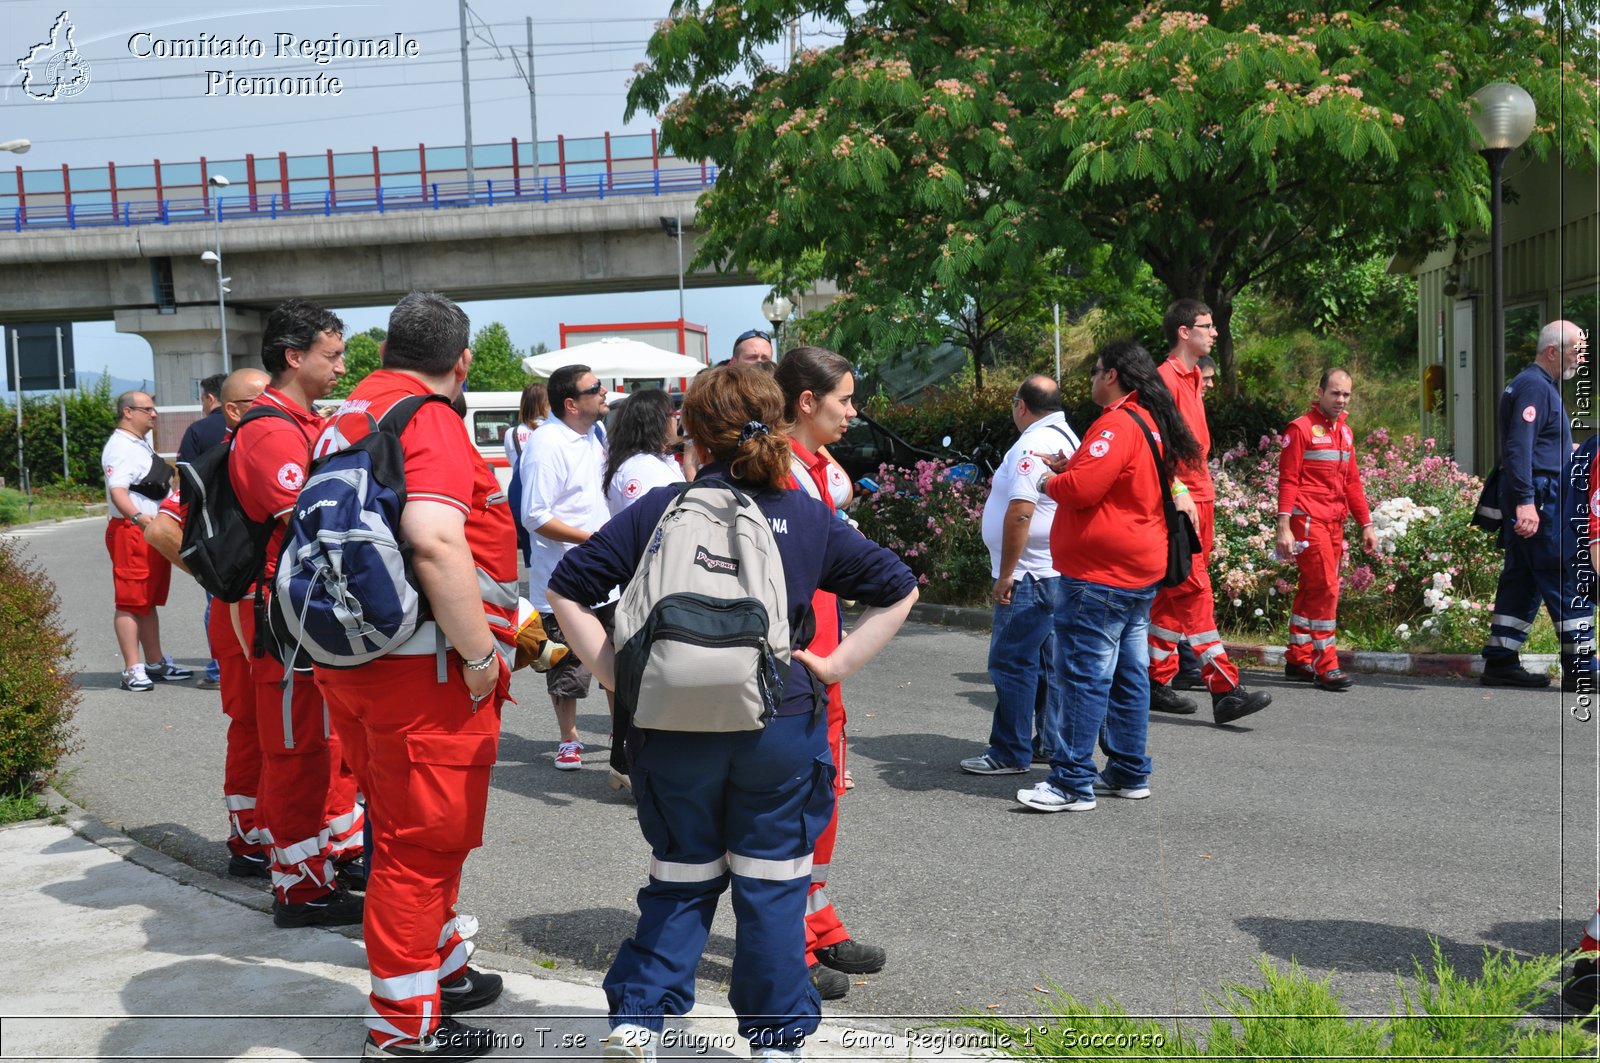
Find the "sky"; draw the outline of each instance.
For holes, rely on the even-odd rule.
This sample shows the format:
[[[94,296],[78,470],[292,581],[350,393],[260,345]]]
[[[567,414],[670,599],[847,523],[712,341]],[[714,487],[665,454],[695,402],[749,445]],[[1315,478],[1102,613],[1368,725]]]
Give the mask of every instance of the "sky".
[[[458,3],[447,0],[392,0],[382,4],[164,3],[71,3],[67,9],[77,50],[88,69],[88,83],[77,95],[47,101],[29,98],[16,62],[49,38],[63,1],[0,0],[0,141],[26,137],[34,145],[26,156],[0,155],[0,167],[127,166],[263,155],[386,148],[464,144]],[[510,53],[526,51],[526,15],[533,14],[534,81],[539,140],[648,132],[656,123],[649,114],[624,122],[626,87],[656,20],[666,14],[671,0],[592,0],[581,7],[510,0],[470,0],[471,139],[478,145],[530,138],[529,90]],[[657,292],[463,303],[475,327],[498,319],[518,346],[559,346],[558,324],[677,319],[678,295],[675,288]],[[764,325],[758,308],[768,292],[759,285],[687,291],[684,317],[709,328],[711,355],[720,358],[737,333]],[[151,376],[151,350],[141,337],[120,334],[109,321],[77,323],[74,333],[78,369],[137,380]],[[248,97],[213,90],[212,70],[247,75],[338,76],[340,95]],[[327,41],[336,35],[344,39],[399,38],[412,54],[393,59],[336,58],[322,66],[297,51],[302,41]],[[188,47],[242,38],[262,44],[263,56],[183,58],[160,55],[177,41]],[[386,322],[388,306],[338,310],[352,333]]]

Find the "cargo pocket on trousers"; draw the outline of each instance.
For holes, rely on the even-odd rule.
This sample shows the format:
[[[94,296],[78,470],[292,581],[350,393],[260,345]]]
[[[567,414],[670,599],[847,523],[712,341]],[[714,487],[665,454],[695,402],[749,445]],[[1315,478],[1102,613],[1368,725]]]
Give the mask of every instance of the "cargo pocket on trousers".
[[[671,832],[662,802],[662,797],[657,792],[655,781],[649,771],[636,767],[632,775],[637,816],[641,833],[657,858],[671,860],[677,857]]]
[[[481,846],[490,776],[497,752],[497,736],[491,733],[420,732],[405,735],[409,774],[405,819],[394,826],[397,840],[436,851],[466,850]]]
[[[837,796],[834,790],[836,769],[826,755],[813,760],[813,776],[811,790],[805,801],[802,812],[807,851],[814,849],[818,839],[832,821]]]

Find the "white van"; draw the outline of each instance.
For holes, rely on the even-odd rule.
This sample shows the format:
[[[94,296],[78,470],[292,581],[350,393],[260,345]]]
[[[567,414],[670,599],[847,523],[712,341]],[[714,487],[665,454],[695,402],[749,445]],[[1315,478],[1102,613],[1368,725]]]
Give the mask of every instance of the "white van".
[[[504,440],[506,430],[520,421],[521,391],[478,392],[468,391],[465,395],[467,407],[465,422],[470,436],[486,461],[495,471],[502,489],[509,484],[511,468],[505,453]]]

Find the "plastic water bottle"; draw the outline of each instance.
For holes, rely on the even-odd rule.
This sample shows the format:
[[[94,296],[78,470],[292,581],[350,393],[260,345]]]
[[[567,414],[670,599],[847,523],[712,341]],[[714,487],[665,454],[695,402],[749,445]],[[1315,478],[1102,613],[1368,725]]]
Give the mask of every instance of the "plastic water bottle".
[[[1270,556],[1274,561],[1287,562],[1293,560],[1294,557],[1305,550],[1309,545],[1309,541],[1305,540],[1298,540],[1293,543],[1290,555],[1285,557],[1279,548],[1275,546]]]

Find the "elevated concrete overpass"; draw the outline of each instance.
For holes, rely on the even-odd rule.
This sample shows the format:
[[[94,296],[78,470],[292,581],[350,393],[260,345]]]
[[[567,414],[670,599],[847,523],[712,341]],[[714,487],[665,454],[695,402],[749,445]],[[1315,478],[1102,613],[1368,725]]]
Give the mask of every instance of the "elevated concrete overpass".
[[[677,285],[677,244],[662,233],[661,216],[682,216],[685,230],[684,261],[692,257],[696,191],[642,196],[324,216],[230,219],[222,230],[224,268],[229,277],[229,347],[235,365],[251,364],[258,348],[264,311],[287,297],[302,296],[337,307],[384,305],[416,288],[438,290],[459,301],[669,289]],[[122,227],[11,233],[0,238],[0,322],[114,319],[119,331],[142,335],[155,350],[155,386],[162,395],[188,395],[193,381],[221,369],[215,270],[198,257],[215,244],[215,231],[206,221]],[[687,274],[684,285],[697,288],[757,283],[753,275],[704,272]]]

